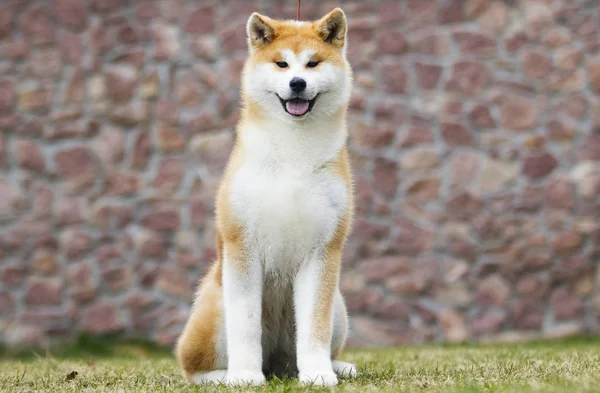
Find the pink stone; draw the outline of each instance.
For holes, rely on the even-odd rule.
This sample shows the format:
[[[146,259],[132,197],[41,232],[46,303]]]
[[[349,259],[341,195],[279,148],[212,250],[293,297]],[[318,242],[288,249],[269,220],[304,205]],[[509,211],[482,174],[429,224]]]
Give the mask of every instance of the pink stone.
[[[118,290],[123,289],[130,286],[132,280],[131,275],[131,271],[126,267],[122,266],[118,266],[105,269],[101,272],[101,276],[102,282],[106,284],[109,289],[114,291]]]
[[[14,18],[13,13],[11,7],[7,6],[2,6],[0,9],[0,39],[4,39],[10,35],[12,29],[13,19]]]
[[[440,126],[440,131],[443,138],[447,145],[452,146],[474,146],[474,142],[472,134],[466,129],[463,125],[454,123],[442,123]]]
[[[84,209],[84,203],[82,199],[77,197],[66,197],[62,196],[64,197],[58,198],[56,212],[57,222],[62,225],[66,225],[78,223],[83,221],[84,215],[83,211]]]
[[[32,278],[29,282],[24,297],[25,303],[29,305],[40,306],[61,304],[62,300],[62,282],[58,279]]]
[[[91,9],[99,12],[104,13],[115,11],[122,5],[122,0],[91,0],[90,5]]]
[[[444,334],[445,339],[450,342],[462,342],[467,339],[468,333],[465,321],[463,316],[457,312],[451,309],[444,309],[439,313],[438,317],[438,321],[442,330]]]
[[[581,235],[575,232],[563,232],[557,234],[553,241],[553,249],[555,253],[559,254],[567,252],[572,251],[580,247],[583,242],[583,239]]]
[[[551,73],[552,69],[552,62],[549,58],[539,51],[533,50],[525,51],[521,56],[521,61],[523,69],[525,76],[535,78],[542,78],[546,77]]]
[[[192,35],[209,34],[213,33],[215,30],[215,8],[211,6],[207,6],[198,9],[188,14],[186,20],[184,28],[185,32]]]
[[[375,162],[373,173],[375,189],[379,192],[388,197],[391,197],[396,194],[397,188],[399,183],[398,174],[398,167],[396,162],[388,160],[384,158],[378,158]]]
[[[75,65],[80,64],[84,52],[84,48],[82,38],[78,35],[69,31],[65,30],[59,30],[58,35],[59,49],[61,53],[62,60],[69,64]]]
[[[132,208],[126,204],[120,203],[100,202],[94,208],[91,221],[102,228],[106,229],[115,227],[120,229],[130,223],[134,215],[133,208]]]
[[[522,170],[524,174],[528,177],[532,179],[543,177],[549,174],[558,166],[558,162],[555,157],[551,154],[547,152],[542,152],[540,153],[534,153],[528,156],[525,160]]]
[[[487,311],[477,316],[474,320],[472,324],[472,332],[479,335],[490,335],[499,332],[504,324],[507,318],[506,313],[502,311],[496,310]]]
[[[202,229],[204,226],[207,214],[205,205],[202,199],[193,199],[190,203],[190,209],[191,223],[192,227],[198,229]]]
[[[453,157],[450,163],[451,176],[453,184],[462,185],[466,185],[474,180],[478,170],[480,167],[480,161],[477,155],[472,153],[460,152],[456,152]]]
[[[523,130],[532,128],[536,126],[538,119],[538,113],[535,101],[530,99],[517,96],[511,96],[509,100],[503,104],[501,112],[501,120],[502,124],[505,128],[517,130]]]
[[[6,264],[0,271],[0,276],[4,284],[10,287],[17,287],[22,286],[28,274],[28,269],[24,266],[13,264]]]
[[[462,61],[464,62],[458,62],[453,65],[451,75],[446,85],[446,91],[469,95],[475,95],[480,93],[487,84],[489,79],[489,72],[486,66],[481,63]]]
[[[408,147],[421,144],[429,144],[433,142],[433,136],[432,132],[428,128],[416,127],[410,127],[400,141],[400,147]]]
[[[141,169],[146,167],[150,158],[151,148],[150,144],[150,140],[147,129],[141,129],[135,139],[133,150],[132,166],[135,168],[139,168]]]
[[[584,307],[582,301],[574,296],[571,290],[565,287],[560,287],[553,292],[551,296],[551,304],[555,317],[559,320],[566,320],[580,318],[584,315]]]
[[[30,48],[26,41],[18,39],[13,41],[5,43],[3,47],[2,46],[3,53],[6,57],[12,60],[21,60],[27,57],[30,52]]]
[[[84,314],[81,325],[82,329],[85,331],[96,334],[100,334],[113,333],[122,330],[124,326],[123,322],[119,316],[114,305],[107,303],[100,303],[90,307]]]
[[[125,196],[134,194],[138,192],[142,185],[142,180],[139,174],[136,172],[125,170],[111,170],[106,175],[105,187],[103,191],[103,196]]]
[[[401,54],[407,50],[408,44],[403,34],[395,30],[391,29],[392,30],[384,30],[378,35],[377,42],[377,47],[379,52],[384,53],[396,55]]]
[[[156,176],[152,184],[154,187],[165,190],[175,190],[179,185],[183,179],[184,167],[184,160],[179,158],[165,158],[159,162]]]
[[[490,110],[490,106],[483,104],[475,104],[472,108],[469,114],[469,119],[474,127],[479,128],[496,128],[496,122],[493,117]]]
[[[117,30],[117,38],[121,43],[126,44],[133,44],[138,42],[138,35],[132,26],[128,24],[124,24],[119,26]]]
[[[34,45],[43,45],[53,42],[55,37],[55,28],[49,17],[51,14],[46,5],[40,4],[35,4],[26,8],[19,17],[19,24],[21,31],[29,42]]]
[[[224,169],[233,146],[233,135],[227,131],[223,131],[216,133],[205,133],[194,136],[190,142],[192,151],[199,160],[206,165],[210,172],[214,174],[220,174]]]
[[[71,104],[80,104],[84,101],[85,97],[85,71],[81,68],[76,68],[73,72],[68,82],[65,92],[65,97],[64,102]]]
[[[16,102],[16,97],[15,84],[12,80],[4,79],[0,81],[0,115],[5,115],[14,112],[14,105]]]
[[[0,313],[4,315],[8,315],[8,314],[13,312],[15,307],[15,302],[14,298],[9,291],[0,291]]]
[[[0,216],[3,220],[8,221],[16,217],[26,206],[26,200],[22,190],[14,186],[0,178]]]
[[[391,93],[406,93],[408,86],[408,76],[406,72],[397,64],[384,64],[381,69],[381,79],[383,83],[383,88],[386,92]]]
[[[122,102],[130,100],[134,94],[134,90],[136,86],[137,78],[135,69],[128,66],[121,65],[117,66],[113,66],[105,73],[107,91],[110,98],[117,102]]]
[[[440,56],[448,54],[449,42],[447,35],[437,34],[430,34],[420,39],[416,40],[410,42],[410,51],[428,55],[435,55]]]
[[[147,228],[158,231],[170,231],[178,229],[180,224],[180,215],[178,210],[167,206],[163,207],[158,207],[153,209],[142,217],[142,224]]]
[[[480,282],[477,294],[477,298],[478,302],[490,305],[494,305],[498,306],[503,305],[510,295],[510,288],[508,283],[500,275],[493,275]]]
[[[246,32],[245,24],[240,23],[227,28],[220,33],[220,38],[224,52],[228,54],[232,54],[236,52],[245,51],[247,43]]]
[[[90,250],[93,242],[92,238],[86,233],[80,230],[76,229],[68,229],[62,234],[61,241],[61,245],[64,250],[66,257],[70,259],[77,259],[82,257],[86,252]]]
[[[91,144],[94,151],[103,164],[108,166],[116,164],[122,161],[124,154],[124,147],[125,139],[122,131],[114,128],[104,127],[97,135],[94,139]]]
[[[135,5],[135,13],[137,21],[142,25],[147,24],[153,20],[159,18],[161,15],[161,10],[158,4],[149,2],[146,2]]]
[[[390,145],[393,139],[395,134],[393,130],[389,128],[375,127],[377,126],[370,127],[362,123],[351,124],[350,133],[351,137],[363,146],[375,148],[379,148]]]
[[[571,210],[575,205],[575,193],[573,187],[569,181],[565,179],[556,179],[550,183],[547,189],[547,202],[549,207],[557,209],[566,209]]]
[[[446,203],[446,209],[449,215],[454,218],[463,218],[467,217],[472,218],[478,214],[483,206],[481,200],[468,191],[462,191],[451,197]]]
[[[167,268],[161,269],[156,281],[156,287],[160,290],[170,295],[186,297],[190,295],[192,291],[192,287],[189,285],[187,272],[183,269],[173,267],[175,268]]]
[[[80,30],[85,28],[87,20],[86,2],[79,0],[53,0],[53,4],[52,7],[56,18],[62,23],[76,30]]]
[[[443,24],[447,24],[458,23],[464,20],[465,15],[464,14],[463,4],[462,0],[448,0],[450,1],[443,2],[439,11],[439,22]]]
[[[92,185],[96,179],[100,168],[96,158],[86,147],[74,147],[72,148],[66,148],[55,153],[54,158],[56,164],[57,172],[60,176],[74,183],[78,189],[80,188]]]
[[[407,219],[402,218],[397,220],[397,229],[399,234],[393,241],[391,248],[399,253],[418,254],[423,253],[431,247],[433,240],[433,233],[419,226],[413,222]]]
[[[480,55],[490,55],[496,53],[496,40],[491,37],[477,33],[467,32],[458,32],[453,34],[453,38],[458,44],[460,50],[463,54]]]
[[[409,184],[407,191],[407,195],[410,197],[416,198],[420,200],[433,200],[438,198],[440,190],[441,182],[438,177],[428,177],[426,178],[418,179]]]
[[[437,85],[440,79],[442,72],[443,68],[438,65],[427,64],[421,63],[415,63],[414,67],[416,72],[420,87],[423,89],[428,90],[434,89]]]
[[[404,21],[404,15],[398,2],[393,0],[386,0],[379,6],[379,13],[378,20],[382,23],[398,23]]]
[[[184,150],[187,141],[178,128],[167,126],[161,126],[158,130],[158,147],[162,150],[168,152],[175,152]]]
[[[24,139],[15,140],[15,150],[17,161],[20,167],[38,173],[44,173],[46,166],[44,157],[38,145],[33,141]]]

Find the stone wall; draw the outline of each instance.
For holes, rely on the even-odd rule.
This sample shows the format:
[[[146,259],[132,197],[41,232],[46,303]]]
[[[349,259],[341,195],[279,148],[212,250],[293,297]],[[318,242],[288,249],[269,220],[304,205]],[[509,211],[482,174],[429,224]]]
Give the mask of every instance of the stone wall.
[[[350,20],[349,57],[354,68],[356,85],[350,112],[350,146],[356,181],[357,212],[353,235],[345,251],[342,285],[352,317],[352,344],[381,345],[428,342],[561,336],[581,332],[599,332],[600,280],[597,269],[600,252],[600,8],[597,1],[571,0],[407,0],[399,1],[342,1]],[[7,0],[0,7],[0,341],[41,345],[83,331],[102,333],[120,331],[171,345],[186,318],[195,284],[214,255],[213,195],[232,143],[238,105],[239,70],[245,57],[244,22],[254,9],[275,17],[295,17],[295,1]],[[303,17],[314,19],[340,3],[303,1]]]

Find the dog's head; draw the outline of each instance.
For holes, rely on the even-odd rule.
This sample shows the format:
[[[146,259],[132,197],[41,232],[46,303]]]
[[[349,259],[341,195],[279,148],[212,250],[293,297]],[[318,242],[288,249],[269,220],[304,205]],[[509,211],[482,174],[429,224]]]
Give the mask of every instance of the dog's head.
[[[275,20],[257,13],[251,15],[247,24],[249,55],[244,68],[242,88],[245,99],[258,106],[260,110],[272,117],[276,117],[299,121],[309,118],[325,118],[330,117],[346,107],[350,96],[352,75],[350,67],[346,59],[347,27],[346,17],[341,9],[337,8],[318,21],[310,22],[286,21]]]

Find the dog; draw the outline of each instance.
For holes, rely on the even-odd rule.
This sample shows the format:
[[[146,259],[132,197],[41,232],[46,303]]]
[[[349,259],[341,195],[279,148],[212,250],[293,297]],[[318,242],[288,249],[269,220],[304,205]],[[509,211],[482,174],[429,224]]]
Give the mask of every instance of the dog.
[[[337,360],[344,346],[348,329],[347,310],[339,288],[342,249],[351,226],[353,211],[353,197],[351,171],[346,144],[347,137],[346,114],[352,87],[352,71],[347,59],[347,21],[343,11],[337,8],[315,22],[276,20],[254,12],[247,23],[249,55],[243,69],[241,94],[242,110],[236,130],[236,141],[219,187],[216,202],[217,258],[198,288],[191,314],[176,346],[176,356],[186,378],[191,384],[222,383],[233,385],[262,385],[267,376],[298,377],[301,383],[329,386],[336,385],[339,377],[356,377],[355,365]]]

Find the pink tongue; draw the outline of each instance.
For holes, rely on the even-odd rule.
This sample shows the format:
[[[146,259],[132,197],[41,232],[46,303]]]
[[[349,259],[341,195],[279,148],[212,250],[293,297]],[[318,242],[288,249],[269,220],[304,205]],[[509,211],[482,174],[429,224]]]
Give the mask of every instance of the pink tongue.
[[[304,100],[300,100],[294,99],[286,102],[286,108],[289,113],[293,115],[301,115],[305,114],[308,110],[309,106],[309,102]]]

